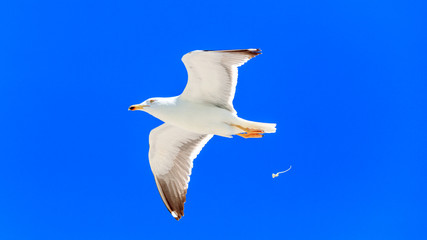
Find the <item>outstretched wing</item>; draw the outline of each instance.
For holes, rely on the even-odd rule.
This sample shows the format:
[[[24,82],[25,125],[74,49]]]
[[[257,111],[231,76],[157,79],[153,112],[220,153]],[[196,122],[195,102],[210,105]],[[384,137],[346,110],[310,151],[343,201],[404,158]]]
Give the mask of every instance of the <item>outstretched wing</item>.
[[[261,49],[245,49],[243,50],[222,50],[218,51],[198,50],[186,54],[181,58],[188,72],[188,82],[181,96],[182,99],[187,99],[191,101],[207,103],[235,112],[232,101],[233,103],[237,82],[238,72],[237,68],[261,53]]]
[[[149,152],[149,162],[160,194],[164,203],[175,219],[179,220],[184,214],[184,205],[192,168],[194,160],[207,142],[211,139],[213,135],[209,135],[199,134],[187,131],[166,123],[151,131],[149,138],[150,149]]]

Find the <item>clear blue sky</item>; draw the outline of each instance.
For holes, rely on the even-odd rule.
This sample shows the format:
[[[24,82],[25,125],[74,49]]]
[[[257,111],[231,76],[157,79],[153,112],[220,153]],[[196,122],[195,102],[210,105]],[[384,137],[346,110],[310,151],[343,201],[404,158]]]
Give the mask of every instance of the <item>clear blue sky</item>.
[[[0,101],[1,105],[0,132],[0,239],[32,240],[155,239],[295,239],[427,239],[426,221],[427,97],[427,9],[424,1],[301,1],[1,1],[0,6]],[[239,80],[234,104],[240,116],[251,120],[278,123],[278,132],[261,139],[223,138],[214,136],[195,161],[185,207],[185,216],[178,222],[171,217],[158,194],[148,161],[148,133],[162,123],[144,112],[127,112],[129,106],[151,97],[180,95],[186,83],[186,71],[180,59],[183,54],[196,49],[232,49],[237,48],[261,48],[264,53],[240,68]],[[293,169],[274,180],[271,173],[287,169],[290,164]]]

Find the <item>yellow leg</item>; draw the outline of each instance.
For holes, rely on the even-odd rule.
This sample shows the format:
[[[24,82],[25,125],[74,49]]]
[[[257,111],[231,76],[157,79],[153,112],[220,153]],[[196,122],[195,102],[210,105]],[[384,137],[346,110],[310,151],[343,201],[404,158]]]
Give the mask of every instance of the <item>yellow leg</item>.
[[[239,134],[235,134],[244,138],[262,138],[263,136],[262,134],[258,133],[237,133]]]
[[[263,130],[253,129],[243,127],[239,125],[236,125],[232,124],[230,125],[238,128],[244,131],[244,133],[241,133],[235,134],[244,138],[260,138],[264,136],[262,135],[264,132]]]

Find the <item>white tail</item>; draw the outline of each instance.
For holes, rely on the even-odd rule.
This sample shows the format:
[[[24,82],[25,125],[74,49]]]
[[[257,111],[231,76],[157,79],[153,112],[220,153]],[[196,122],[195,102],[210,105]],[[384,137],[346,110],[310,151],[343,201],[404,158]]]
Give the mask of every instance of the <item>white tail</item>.
[[[276,124],[274,123],[267,123],[255,122],[242,119],[241,119],[242,121],[241,126],[252,129],[255,129],[264,131],[266,133],[275,133],[276,131]]]

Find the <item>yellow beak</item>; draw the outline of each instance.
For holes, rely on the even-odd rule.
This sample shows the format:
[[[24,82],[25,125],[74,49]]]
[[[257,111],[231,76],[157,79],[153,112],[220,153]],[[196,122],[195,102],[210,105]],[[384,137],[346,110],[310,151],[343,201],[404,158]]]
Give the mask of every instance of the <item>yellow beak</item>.
[[[133,111],[137,110],[141,110],[145,107],[150,107],[147,105],[137,105],[139,104],[130,106],[128,110]]]

